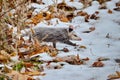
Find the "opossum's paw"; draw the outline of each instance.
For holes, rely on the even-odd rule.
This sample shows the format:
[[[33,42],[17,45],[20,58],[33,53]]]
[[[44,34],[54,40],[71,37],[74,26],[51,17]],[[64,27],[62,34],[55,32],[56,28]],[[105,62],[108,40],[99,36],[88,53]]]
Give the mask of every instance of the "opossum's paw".
[[[74,42],[73,46],[77,46],[76,42],[75,44]]]
[[[78,47],[79,45],[77,43],[75,47]]]

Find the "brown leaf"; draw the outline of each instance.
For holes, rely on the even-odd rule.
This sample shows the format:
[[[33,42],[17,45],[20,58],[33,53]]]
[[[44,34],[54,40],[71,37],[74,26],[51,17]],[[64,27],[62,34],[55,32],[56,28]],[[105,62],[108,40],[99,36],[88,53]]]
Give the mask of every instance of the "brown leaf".
[[[12,77],[12,80],[29,80],[27,79],[32,80],[33,80],[33,78],[29,76],[24,74],[25,75],[18,73],[20,72],[15,71],[11,71],[13,72],[6,74],[10,77]]]
[[[69,52],[68,48],[63,48],[64,53],[65,52]]]
[[[108,76],[109,80],[116,79],[120,79],[120,72],[118,71],[116,71],[116,74],[113,74]]]
[[[35,25],[41,21],[43,20],[43,15],[44,14],[40,13],[36,15],[32,18],[31,17],[32,22],[29,22],[34,24],[35,24]]]
[[[72,13],[67,15],[66,16],[69,21],[70,21],[74,18],[74,14]]]
[[[94,31],[95,29],[95,27],[90,27],[90,29],[89,27],[90,31]]]
[[[95,11],[95,14],[99,14],[99,11]]]
[[[88,57],[81,60],[87,61],[90,60]]]
[[[45,66],[49,69],[61,69],[62,67],[62,65],[57,63],[47,62],[49,63]]]
[[[3,70],[1,71],[5,73],[9,73],[13,70],[11,69],[6,66],[4,66]]]
[[[108,58],[100,57],[96,60],[101,61],[106,61],[110,59]]]
[[[70,2],[74,2],[74,0],[70,0]]]
[[[27,72],[21,74],[32,76],[37,76],[41,74],[39,71],[33,71],[31,72]]]
[[[56,48],[49,46],[48,49],[49,49],[48,53],[51,57],[55,57],[58,53],[58,50]]]
[[[46,12],[44,12],[43,15],[45,20],[50,20],[52,15],[50,13]]]
[[[33,66],[33,63],[29,62],[24,62],[24,66],[27,68],[29,68]]]
[[[114,13],[112,11],[112,10],[109,9],[108,12],[110,14]]]
[[[88,15],[86,12],[80,11],[76,13],[78,14],[76,15],[80,16],[84,16]]]
[[[67,17],[62,16],[60,19],[62,22],[68,22],[69,21]]]
[[[31,51],[33,52],[28,55],[30,56],[34,56],[32,55],[39,54],[45,52],[47,52],[51,57],[52,55],[52,57],[57,55],[58,54],[58,50],[53,47],[45,45],[43,45],[41,46],[36,44],[36,45],[33,51]]]
[[[9,54],[11,55],[9,56],[13,57],[17,55],[17,53],[15,52],[13,52]]]
[[[116,71],[116,73],[120,78],[120,72],[118,71]]]
[[[32,11],[29,11],[27,14],[27,18],[31,18],[32,16]]]
[[[83,46],[78,47],[80,48],[87,49],[87,47],[82,45]]]
[[[103,67],[105,65],[100,61],[96,62],[95,61],[92,65],[92,67]]]
[[[10,56],[6,51],[2,50],[0,52],[0,63],[8,63],[10,60]]]
[[[83,60],[80,59],[78,54],[77,56],[74,55],[69,55],[67,56],[61,57],[57,57],[53,60],[59,62],[66,62],[70,64],[77,65],[83,64],[84,63]]]
[[[116,4],[117,8],[118,7],[120,6],[120,2],[119,0]]]
[[[57,6],[58,9],[64,9],[67,4],[63,1],[64,2],[59,3]]]

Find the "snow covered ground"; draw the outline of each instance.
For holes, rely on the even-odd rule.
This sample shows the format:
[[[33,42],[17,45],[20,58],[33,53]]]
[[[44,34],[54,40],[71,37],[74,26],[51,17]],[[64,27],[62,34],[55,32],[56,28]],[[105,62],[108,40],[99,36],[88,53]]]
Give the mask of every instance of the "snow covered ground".
[[[107,9],[97,9],[99,8],[99,4],[95,1],[92,6],[88,7],[82,11],[86,11],[88,14],[92,14],[96,11],[100,11],[99,12],[98,16],[101,17],[97,20],[89,20],[89,22],[84,22],[84,20],[82,17],[78,16],[73,19],[72,22],[68,23],[65,23],[61,22],[55,26],[65,26],[69,24],[73,24],[71,25],[75,26],[75,31],[79,37],[80,36],[82,39],[82,41],[71,41],[79,45],[83,45],[86,46],[86,49],[81,49],[77,50],[74,46],[70,46],[66,44],[57,43],[57,47],[58,49],[62,49],[65,47],[69,49],[69,52],[62,52],[61,50],[57,56],[74,55],[75,55],[79,54],[80,58],[84,58],[88,57],[90,60],[85,62],[85,64],[77,65],[71,65],[67,63],[63,63],[66,64],[60,69],[47,69],[45,66],[45,71],[43,71],[47,74],[44,76],[40,76],[40,79],[43,80],[106,80],[108,79],[108,75],[115,73],[115,71],[120,71],[120,64],[116,63],[114,59],[120,59],[120,11],[114,11],[113,8],[115,8],[115,2],[119,1],[117,0],[113,0],[109,2],[107,2]],[[109,60],[103,61],[104,65],[103,67],[92,67],[92,65],[99,57],[108,58],[109,58]],[[89,30],[90,27],[95,27],[95,30],[89,33],[83,33],[83,31],[85,31]],[[42,59],[51,58],[49,55],[43,54],[42,55]],[[112,14],[108,13],[108,9],[110,9],[112,10]],[[43,23],[39,23],[37,26],[46,25]],[[55,22],[54,24],[54,19],[50,21],[53,22],[53,25],[50,26],[54,26]],[[53,63],[53,65],[58,64],[60,63]],[[47,1],[47,4],[51,4],[53,2],[49,3]],[[68,1],[70,0],[66,0]],[[45,2],[46,0],[45,1],[43,0]]]

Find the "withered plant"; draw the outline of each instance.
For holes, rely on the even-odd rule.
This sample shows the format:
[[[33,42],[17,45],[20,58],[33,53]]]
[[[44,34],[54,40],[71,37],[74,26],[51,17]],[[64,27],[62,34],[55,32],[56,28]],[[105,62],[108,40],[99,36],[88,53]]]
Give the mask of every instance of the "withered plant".
[[[20,39],[20,31],[26,27],[27,26],[25,22],[28,17],[27,18],[27,14],[29,10],[27,6],[32,2],[29,0],[0,0],[0,51],[3,50],[4,50],[9,53],[15,52],[19,51],[17,49],[18,43]],[[14,30],[16,27],[16,32],[14,33],[15,30]]]

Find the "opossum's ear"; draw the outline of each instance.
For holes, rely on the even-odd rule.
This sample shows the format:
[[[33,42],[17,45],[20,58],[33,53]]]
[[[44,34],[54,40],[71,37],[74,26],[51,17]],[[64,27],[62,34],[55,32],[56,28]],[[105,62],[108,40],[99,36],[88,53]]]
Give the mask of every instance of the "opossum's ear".
[[[69,32],[72,32],[74,29],[73,25],[70,25],[69,28]]]

